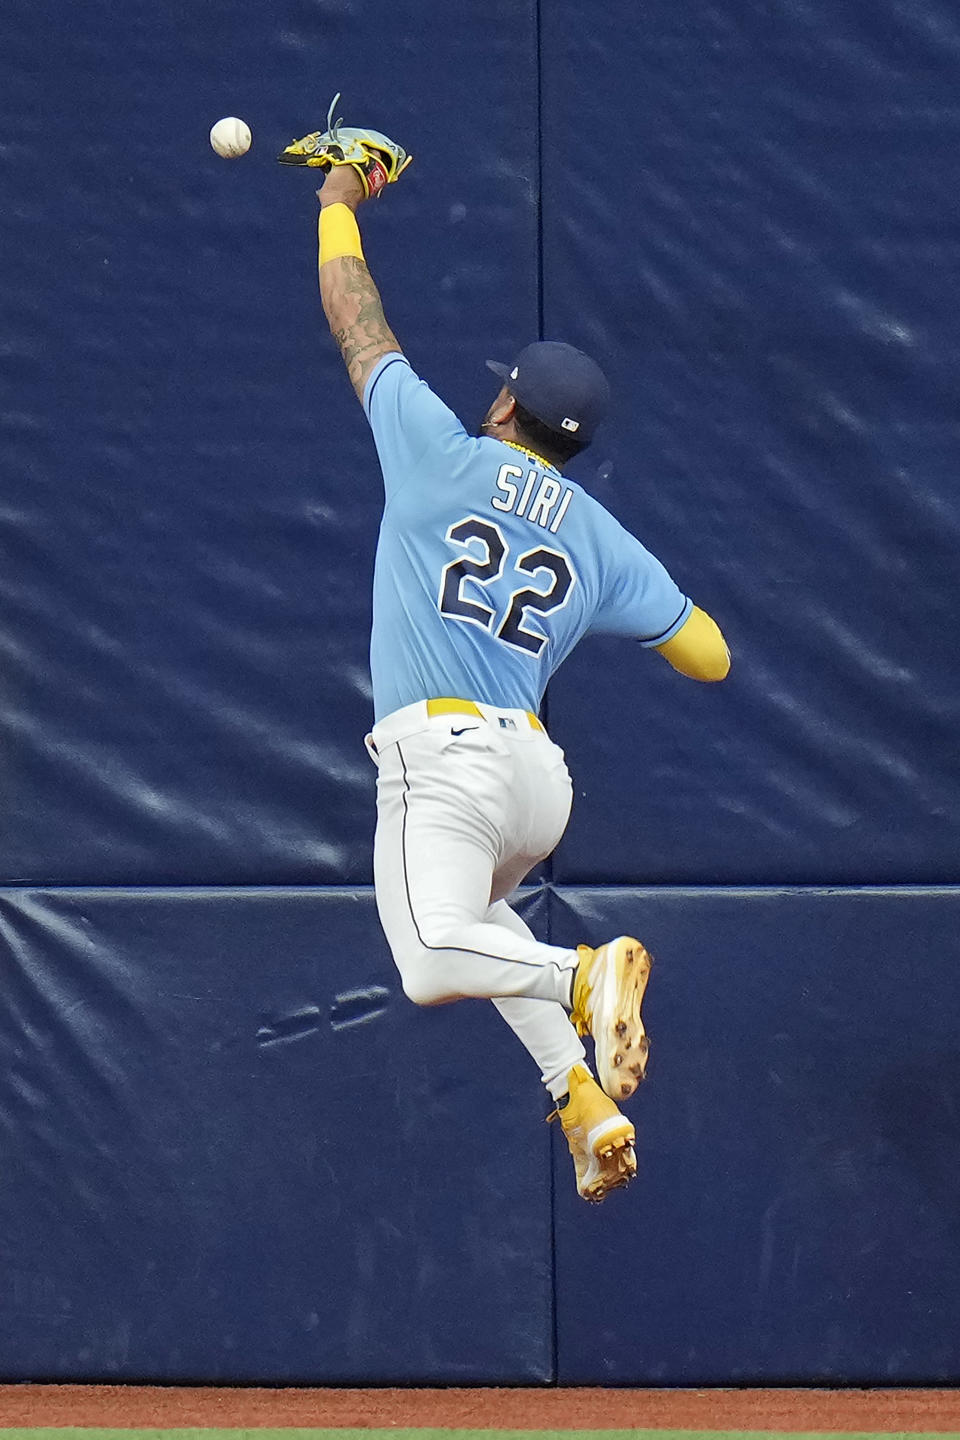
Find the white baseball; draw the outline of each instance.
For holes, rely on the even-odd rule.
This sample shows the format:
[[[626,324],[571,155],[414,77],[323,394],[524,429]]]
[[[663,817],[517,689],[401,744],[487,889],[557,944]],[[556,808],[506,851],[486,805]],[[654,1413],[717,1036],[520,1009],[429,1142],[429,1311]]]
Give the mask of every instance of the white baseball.
[[[210,130],[210,143],[217,154],[224,158],[236,158],[246,153],[251,145],[251,132],[245,121],[232,116],[220,119]]]

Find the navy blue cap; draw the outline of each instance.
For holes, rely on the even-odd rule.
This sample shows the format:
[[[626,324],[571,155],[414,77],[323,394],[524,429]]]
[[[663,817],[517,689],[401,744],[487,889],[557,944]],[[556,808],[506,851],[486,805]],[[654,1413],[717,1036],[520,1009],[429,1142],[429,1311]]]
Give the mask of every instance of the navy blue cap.
[[[586,443],[590,441],[609,408],[610,394],[607,381],[597,364],[583,352],[563,342],[534,342],[523,349],[512,366],[488,360],[487,367],[497,375],[519,404],[551,429]]]

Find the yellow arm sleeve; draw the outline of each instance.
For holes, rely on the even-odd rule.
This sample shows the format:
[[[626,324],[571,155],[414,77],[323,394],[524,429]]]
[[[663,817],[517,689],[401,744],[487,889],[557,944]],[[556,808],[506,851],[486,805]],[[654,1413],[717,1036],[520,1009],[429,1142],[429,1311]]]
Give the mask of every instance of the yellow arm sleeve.
[[[730,668],[730,653],[719,627],[707,613],[695,606],[687,620],[671,639],[655,647],[674,669],[691,678],[702,681],[720,681],[726,677]]]
[[[318,218],[319,267],[333,259],[349,256],[364,260],[359,229],[354,212],[344,203],[335,203],[320,210]]]

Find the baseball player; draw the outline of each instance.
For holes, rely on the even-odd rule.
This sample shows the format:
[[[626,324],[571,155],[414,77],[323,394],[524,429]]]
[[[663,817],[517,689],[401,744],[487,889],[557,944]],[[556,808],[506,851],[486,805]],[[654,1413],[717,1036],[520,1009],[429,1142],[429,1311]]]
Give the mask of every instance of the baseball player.
[[[635,1128],[615,1103],[631,1096],[645,1072],[649,1047],[640,1014],[651,958],[632,936],[571,949],[540,943],[506,901],[527,873],[555,848],[568,821],[573,790],[563,755],[537,717],[548,678],[586,632],[632,636],[692,679],[719,681],[729,672],[729,651],[715,622],[682,593],[662,565],[563,469],[589,443],[608,406],[608,385],[594,361],[567,344],[529,344],[510,365],[487,362],[502,383],[474,437],[410,366],[384,317],[380,296],[364,260],[355,212],[403,173],[410,157],[381,133],[341,128],[331,108],[326,129],[291,144],[279,159],[320,168],[319,279],[322,306],[374,435],[384,481],[385,501],[375,565],[371,665],[376,720],[366,745],[378,769],[374,873],[379,916],[408,998],[431,1006],[467,997],[490,999],[538,1064],[573,1158],[579,1195],[595,1203],[636,1175]],[[596,1078],[589,1067],[581,1036],[592,1038]]]

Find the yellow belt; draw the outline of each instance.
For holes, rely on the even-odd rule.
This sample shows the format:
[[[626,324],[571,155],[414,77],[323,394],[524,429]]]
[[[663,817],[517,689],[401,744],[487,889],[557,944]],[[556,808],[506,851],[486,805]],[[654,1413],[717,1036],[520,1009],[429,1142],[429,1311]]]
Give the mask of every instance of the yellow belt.
[[[444,697],[427,700],[426,703],[428,716],[432,717],[447,714],[465,714],[475,716],[481,719],[485,719],[483,712],[475,702],[456,698]],[[524,712],[532,728],[545,733],[544,727],[536,715],[531,712]],[[487,707],[494,710],[498,707]]]

